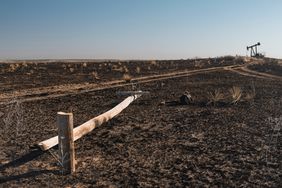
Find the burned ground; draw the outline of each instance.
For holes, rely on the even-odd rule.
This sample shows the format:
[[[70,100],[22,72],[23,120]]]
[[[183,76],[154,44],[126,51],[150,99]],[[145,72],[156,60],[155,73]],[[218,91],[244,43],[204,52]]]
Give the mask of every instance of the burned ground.
[[[97,83],[119,79],[123,79],[124,74],[128,74],[136,77],[140,76],[153,75],[161,73],[166,73],[174,71],[192,70],[202,68],[224,66],[236,64],[242,64],[243,62],[242,58],[222,57],[224,58],[204,59],[172,60],[152,61],[113,61],[98,62],[89,60],[71,61],[16,61],[12,63],[0,63],[0,73],[1,85],[0,92],[13,91],[19,89],[23,89],[41,87],[61,85],[65,84],[92,83]]]
[[[264,63],[250,65],[249,67],[250,69],[264,73],[268,73],[279,76],[282,76],[282,61],[280,60],[268,58],[267,58],[262,62]]]
[[[47,152],[43,152],[30,148],[35,144],[57,134],[56,122],[56,111],[72,111],[74,115],[74,124],[78,125],[99,114],[111,108],[121,101],[124,97],[116,96],[117,91],[132,90],[131,86],[108,89],[85,93],[79,93],[62,97],[34,101],[20,102],[15,99],[14,103],[0,105],[1,116],[0,161],[0,186],[6,187],[10,186],[29,187],[47,186],[54,187],[64,186],[127,187],[197,187],[279,187],[281,183],[281,136],[274,142],[270,142],[273,131],[273,119],[281,118],[282,88],[281,80],[257,78],[245,76],[226,70],[221,70],[216,72],[206,73],[145,83],[138,86],[143,90],[150,91],[150,95],[145,95],[133,103],[119,115],[107,123],[75,142],[77,165],[77,172],[71,176],[61,176],[58,163],[53,156],[57,154],[57,147]],[[229,104],[229,89],[234,86],[239,86],[243,92],[242,99],[236,104]],[[217,89],[225,96],[217,105],[207,104],[209,93]],[[194,99],[194,103],[189,105],[181,105],[176,102],[185,91],[189,91]],[[251,99],[246,98],[247,94],[253,92],[255,87],[255,97]]]

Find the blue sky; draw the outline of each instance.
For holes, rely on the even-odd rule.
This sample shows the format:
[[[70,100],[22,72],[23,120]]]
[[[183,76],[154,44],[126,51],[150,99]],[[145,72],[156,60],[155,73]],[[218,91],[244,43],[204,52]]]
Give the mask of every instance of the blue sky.
[[[0,0],[0,59],[36,59],[40,58],[47,59],[69,58],[122,59],[174,59],[200,57],[211,57],[227,55],[246,55],[246,46],[260,41],[262,45],[259,50],[268,56],[282,58],[282,19],[282,1],[277,0],[146,0],[26,0]]]

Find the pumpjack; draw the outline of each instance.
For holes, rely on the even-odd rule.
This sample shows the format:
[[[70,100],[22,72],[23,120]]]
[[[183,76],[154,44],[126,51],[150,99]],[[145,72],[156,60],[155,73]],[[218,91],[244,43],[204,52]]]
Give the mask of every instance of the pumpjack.
[[[260,46],[262,44],[259,42],[255,44],[250,46],[247,46],[247,48],[248,52],[250,48],[250,56],[253,57],[263,57],[265,56],[261,53],[258,53],[257,48],[257,46]]]

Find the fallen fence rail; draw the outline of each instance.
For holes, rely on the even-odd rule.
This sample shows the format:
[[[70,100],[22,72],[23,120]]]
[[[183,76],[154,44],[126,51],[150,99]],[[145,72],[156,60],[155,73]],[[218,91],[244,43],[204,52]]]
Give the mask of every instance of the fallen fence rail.
[[[110,110],[92,119],[73,129],[73,139],[74,141],[80,138],[84,135],[90,132],[97,127],[108,121],[117,115],[128,106],[128,105],[141,96],[141,92],[140,94],[135,94],[131,96],[128,97],[116,106]],[[37,144],[41,149],[41,150],[45,151],[57,145],[58,143],[58,136],[55,136],[51,138],[41,142]]]

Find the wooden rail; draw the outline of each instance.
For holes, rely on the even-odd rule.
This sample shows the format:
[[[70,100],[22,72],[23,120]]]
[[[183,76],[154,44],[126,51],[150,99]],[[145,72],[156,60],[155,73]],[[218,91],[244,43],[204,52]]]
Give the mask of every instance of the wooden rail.
[[[92,119],[73,129],[73,140],[75,141],[80,138],[84,135],[90,132],[97,127],[108,121],[117,115],[128,106],[128,105],[141,96],[141,94],[136,94],[128,97],[116,106],[110,110]],[[37,144],[43,151],[45,151],[53,147],[58,144],[58,136],[56,136],[41,142]]]

